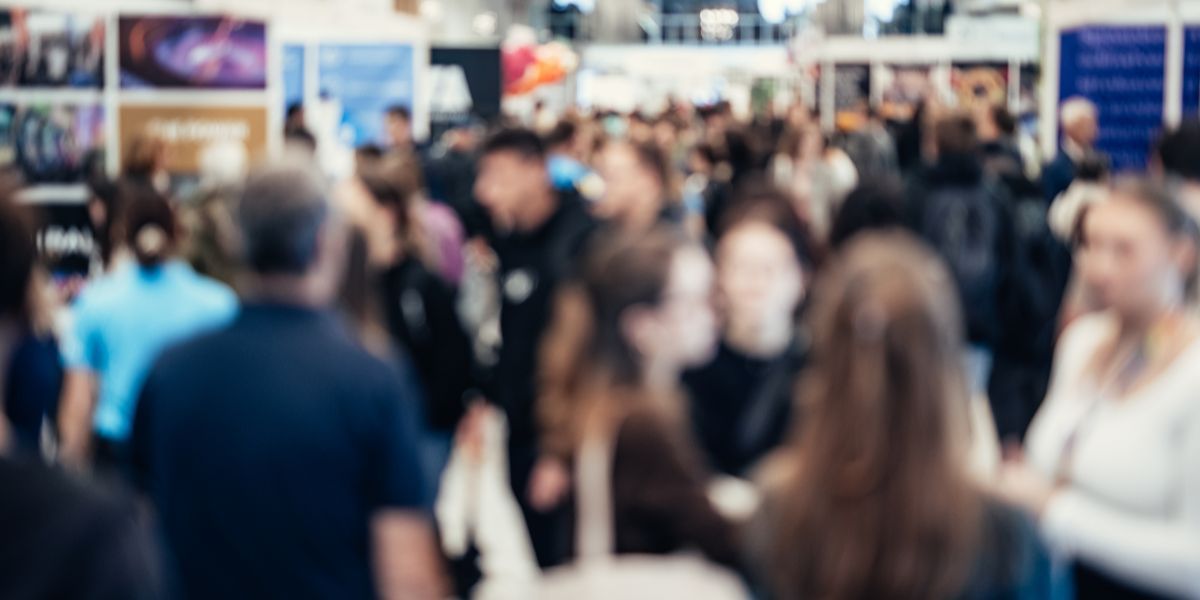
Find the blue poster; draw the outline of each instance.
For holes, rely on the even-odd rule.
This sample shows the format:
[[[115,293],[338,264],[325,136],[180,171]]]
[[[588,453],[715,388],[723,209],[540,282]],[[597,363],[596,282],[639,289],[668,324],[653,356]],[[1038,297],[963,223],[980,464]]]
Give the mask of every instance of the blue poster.
[[[1110,156],[1115,171],[1145,169],[1149,150],[1163,123],[1166,27],[1160,26],[1094,26],[1062,31],[1061,37],[1060,82],[1059,101],[1076,96],[1086,97],[1097,105],[1100,115],[1100,130],[1099,149]]]
[[[305,46],[298,44],[288,44],[283,46],[282,65],[282,74],[285,110],[289,106],[304,103],[305,79]]]
[[[381,144],[385,143],[383,123],[384,112],[391,106],[402,105],[411,108],[413,104],[414,82],[413,48],[409,45],[393,44],[347,45],[320,45],[318,72],[319,91],[322,101],[333,102],[340,105],[341,113],[339,137],[344,144],[354,148],[369,143]]]
[[[1184,28],[1184,51],[1183,96],[1182,108],[1184,117],[1196,117],[1200,111],[1200,26],[1190,26]]]

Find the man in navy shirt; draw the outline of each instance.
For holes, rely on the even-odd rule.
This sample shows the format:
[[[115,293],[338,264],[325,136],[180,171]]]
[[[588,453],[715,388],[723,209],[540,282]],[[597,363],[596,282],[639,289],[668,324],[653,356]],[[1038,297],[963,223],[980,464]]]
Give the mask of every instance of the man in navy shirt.
[[[368,598],[373,597],[436,598],[441,592],[435,545],[424,511],[427,501],[418,462],[415,425],[395,369],[368,355],[325,309],[335,297],[344,255],[344,236],[331,218],[325,189],[309,167],[279,165],[249,177],[238,211],[249,275],[242,314],[228,328],[166,351],[149,375],[142,392],[134,432],[134,459],[141,483],[158,510],[173,583],[182,596],[195,598],[280,597]]]

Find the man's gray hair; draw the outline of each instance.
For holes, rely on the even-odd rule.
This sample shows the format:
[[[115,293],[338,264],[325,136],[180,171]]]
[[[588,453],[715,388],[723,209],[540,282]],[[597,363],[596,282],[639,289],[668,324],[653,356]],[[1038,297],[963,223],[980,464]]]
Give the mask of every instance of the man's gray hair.
[[[322,227],[330,213],[328,186],[314,167],[309,162],[291,161],[272,164],[255,170],[248,177],[238,206],[237,215],[243,238],[243,255],[247,266],[252,272],[265,275],[303,275],[316,261],[318,239]]]
[[[1079,96],[1075,96],[1064,101],[1060,107],[1060,124],[1067,127],[1083,118],[1089,118],[1094,119],[1098,117],[1098,109],[1095,104],[1086,98]]]

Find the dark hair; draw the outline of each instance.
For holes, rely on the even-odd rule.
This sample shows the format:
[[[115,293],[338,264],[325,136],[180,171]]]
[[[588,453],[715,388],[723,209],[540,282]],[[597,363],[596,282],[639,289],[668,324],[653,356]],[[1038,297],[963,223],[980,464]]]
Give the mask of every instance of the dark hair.
[[[298,114],[304,111],[304,107],[303,103],[299,102],[293,102],[287,106],[285,117],[286,120],[290,120]]]
[[[286,132],[285,137],[285,142],[302,146],[311,151],[315,152],[317,148],[317,141],[314,135],[306,128],[300,127]]]
[[[971,156],[976,154],[978,150],[978,138],[975,122],[966,114],[954,114],[939,119],[934,126],[934,132],[936,145],[939,156]]]
[[[15,317],[23,321],[30,317],[29,292],[37,256],[33,221],[27,208],[16,203],[11,190],[0,191],[0,317]]]
[[[1108,177],[1110,169],[1108,157],[1102,153],[1090,149],[1084,156],[1076,168],[1076,172],[1075,179],[1080,181],[1089,182],[1099,182]]]
[[[997,128],[1004,136],[1012,136],[1016,134],[1017,130],[1017,121],[1015,117],[1008,108],[999,104],[991,106],[991,117]]]
[[[159,137],[146,135],[139,135],[131,141],[123,158],[123,168],[122,172],[126,177],[141,178],[148,178],[153,175],[162,154],[166,149],[166,142]]]
[[[655,176],[662,186],[665,193],[670,193],[672,187],[673,171],[668,159],[660,147],[652,142],[640,142],[629,140],[617,140],[609,139],[604,141],[604,146],[624,146],[632,153],[637,163]]]
[[[386,115],[393,118],[399,118],[411,122],[412,118],[411,111],[406,105],[397,104],[389,107],[386,111]]]
[[[360,145],[355,151],[356,156],[365,158],[376,159],[382,158],[386,152],[378,145],[371,143]]]
[[[834,217],[830,234],[830,246],[835,250],[840,248],[853,237],[865,231],[899,227],[905,225],[905,192],[903,184],[897,176],[864,180],[848,195]]]
[[[544,146],[548,149],[554,148],[571,143],[578,133],[578,127],[575,122],[569,119],[561,119],[554,127],[544,138]]]
[[[480,155],[485,156],[502,152],[512,152],[527,160],[544,160],[546,156],[545,146],[539,136],[531,130],[524,128],[506,128],[493,133],[482,145]]]
[[[243,237],[243,249],[247,266],[256,273],[264,275],[303,275],[317,259],[317,244],[320,231],[328,216],[327,196],[323,180],[306,164],[282,164],[268,166],[251,174],[248,178],[237,206],[237,216]]]
[[[139,264],[144,269],[154,268],[162,264],[173,250],[177,241],[178,227],[175,213],[168,200],[148,185],[122,185],[119,191],[123,208],[123,215],[121,228],[125,244],[134,254]]]
[[[1183,121],[1174,129],[1166,132],[1158,142],[1156,148],[1156,152],[1164,170],[1168,174],[1191,181],[1200,181],[1200,120],[1192,117]]]
[[[641,235],[614,229],[602,234],[591,243],[582,263],[581,275],[575,283],[558,290],[553,319],[540,347],[541,396],[538,402],[539,419],[545,433],[544,446],[547,452],[558,455],[568,454],[579,442],[585,427],[584,421],[600,409],[611,415],[628,408],[644,390],[644,365],[626,338],[620,319],[628,308],[640,305],[657,305],[662,300],[675,255],[690,243],[679,232],[659,227]]]
[[[798,260],[806,270],[814,270],[819,266],[823,253],[816,243],[808,225],[796,213],[791,195],[776,186],[759,181],[751,181],[737,190],[734,202],[725,212],[713,233],[718,240],[740,225],[749,222],[757,222],[765,224],[779,231],[789,240]]]

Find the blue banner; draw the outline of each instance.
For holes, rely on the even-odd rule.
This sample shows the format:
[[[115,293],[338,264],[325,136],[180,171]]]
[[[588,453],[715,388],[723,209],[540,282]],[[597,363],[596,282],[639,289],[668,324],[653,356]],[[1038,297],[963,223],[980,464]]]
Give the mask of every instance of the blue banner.
[[[340,103],[342,112],[339,136],[341,142],[351,147],[358,147],[366,143],[385,144],[383,113],[391,106],[402,105],[411,108],[413,104],[414,88],[413,47],[402,44],[348,44],[344,45],[322,45],[319,50],[318,77],[319,92],[322,100]]]
[[[1182,107],[1184,117],[1196,117],[1200,111],[1200,26],[1189,26],[1184,29],[1184,62],[1183,85],[1183,98]]]
[[[1098,106],[1100,117],[1099,149],[1110,156],[1114,170],[1141,170],[1145,168],[1150,147],[1162,128],[1164,108],[1164,72],[1167,32],[1164,26],[1092,26],[1062,31],[1061,36],[1060,81],[1059,101],[1076,96],[1086,97]]]
[[[282,61],[282,75],[285,109],[293,105],[303,103],[305,90],[305,46],[298,44],[287,44],[283,46]]]

